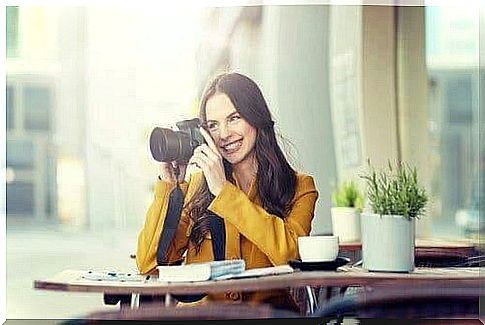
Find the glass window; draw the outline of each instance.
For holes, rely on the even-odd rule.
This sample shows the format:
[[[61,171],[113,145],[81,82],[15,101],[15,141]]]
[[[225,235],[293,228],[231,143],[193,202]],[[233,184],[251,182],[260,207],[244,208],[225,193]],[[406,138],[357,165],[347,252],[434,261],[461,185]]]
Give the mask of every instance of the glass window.
[[[7,184],[6,189],[6,209],[7,215],[34,215],[34,184],[27,182],[14,182]]]
[[[472,122],[473,117],[472,110],[472,78],[471,74],[473,70],[468,73],[450,73],[446,79],[446,87],[445,91],[446,95],[445,101],[446,105],[446,109],[449,113],[449,123],[462,123],[470,125]]]
[[[46,158],[46,162],[45,185],[45,214],[48,216],[53,216],[55,213],[55,209],[56,203],[54,202],[55,198],[56,190],[56,158],[48,154]]]
[[[50,127],[50,116],[52,101],[50,89],[47,87],[27,86],[23,89],[25,120],[24,126],[26,130],[41,131],[48,131]]]
[[[31,140],[15,140],[7,139],[6,155],[7,154],[6,160],[7,166],[16,169],[23,169],[21,170],[29,169],[33,169],[34,165],[34,159],[35,155],[34,150],[34,145]]]
[[[14,97],[15,93],[13,87],[7,85],[6,90],[6,126],[7,130],[10,130],[15,128],[14,119],[15,119],[14,110]]]
[[[18,52],[19,34],[18,32],[19,8],[15,6],[7,6],[6,9],[6,53],[7,57],[13,57],[18,56]]]
[[[479,226],[477,204],[477,182],[479,178],[478,149],[478,35],[478,13],[471,8],[435,7],[426,7],[426,59],[428,75],[430,81],[429,102],[429,132],[432,142],[430,153],[430,170],[434,171],[432,179],[432,197],[435,208],[433,212],[433,232],[438,235],[473,237],[478,234]]]

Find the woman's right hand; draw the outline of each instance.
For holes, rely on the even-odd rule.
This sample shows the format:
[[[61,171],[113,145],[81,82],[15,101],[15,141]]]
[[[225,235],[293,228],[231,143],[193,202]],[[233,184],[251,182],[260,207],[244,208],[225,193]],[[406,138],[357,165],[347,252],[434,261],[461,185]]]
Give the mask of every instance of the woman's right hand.
[[[181,164],[174,161],[170,163],[166,162],[160,162],[159,165],[159,176],[162,181],[171,182],[175,183],[176,179],[174,171],[175,168],[178,164],[179,170],[178,182],[183,182],[185,177],[185,176],[187,164]]]

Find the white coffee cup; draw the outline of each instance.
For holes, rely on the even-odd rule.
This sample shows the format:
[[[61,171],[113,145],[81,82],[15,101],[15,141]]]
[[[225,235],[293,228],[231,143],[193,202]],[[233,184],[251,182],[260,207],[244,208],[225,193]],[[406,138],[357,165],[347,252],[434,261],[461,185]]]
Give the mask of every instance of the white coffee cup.
[[[303,236],[298,238],[298,249],[302,262],[318,262],[333,261],[337,258],[339,250],[339,245],[338,236],[328,235],[320,235],[316,236]]]

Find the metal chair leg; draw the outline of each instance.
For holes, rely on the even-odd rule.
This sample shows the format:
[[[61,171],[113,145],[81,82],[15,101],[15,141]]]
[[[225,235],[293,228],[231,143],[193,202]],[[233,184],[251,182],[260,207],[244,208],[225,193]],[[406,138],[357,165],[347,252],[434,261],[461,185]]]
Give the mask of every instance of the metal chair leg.
[[[172,294],[167,293],[165,296],[165,307],[170,307],[172,305],[173,299],[171,295]]]
[[[308,298],[308,314],[313,314],[317,307],[317,300],[316,295],[314,290],[315,289],[310,286],[305,286]]]
[[[134,293],[132,293],[131,298],[131,309],[138,309],[140,305],[140,294]]]

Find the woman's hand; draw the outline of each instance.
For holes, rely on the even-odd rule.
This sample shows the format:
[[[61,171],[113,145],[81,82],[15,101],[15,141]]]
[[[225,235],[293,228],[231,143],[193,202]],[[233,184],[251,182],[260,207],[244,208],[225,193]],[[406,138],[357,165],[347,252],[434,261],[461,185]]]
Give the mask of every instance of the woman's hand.
[[[174,168],[179,167],[179,174],[178,178],[179,182],[183,182],[185,177],[186,169],[187,165],[185,164],[181,164],[174,161],[170,163],[166,162],[161,162],[159,165],[159,176],[162,181],[171,182],[176,182],[176,177],[174,172]]]
[[[189,164],[194,164],[202,170],[206,179],[210,191],[215,197],[219,194],[226,180],[223,164],[223,159],[218,150],[213,140],[206,130],[202,128],[199,129],[207,144],[203,144],[199,146],[194,150],[194,154],[189,161]]]

